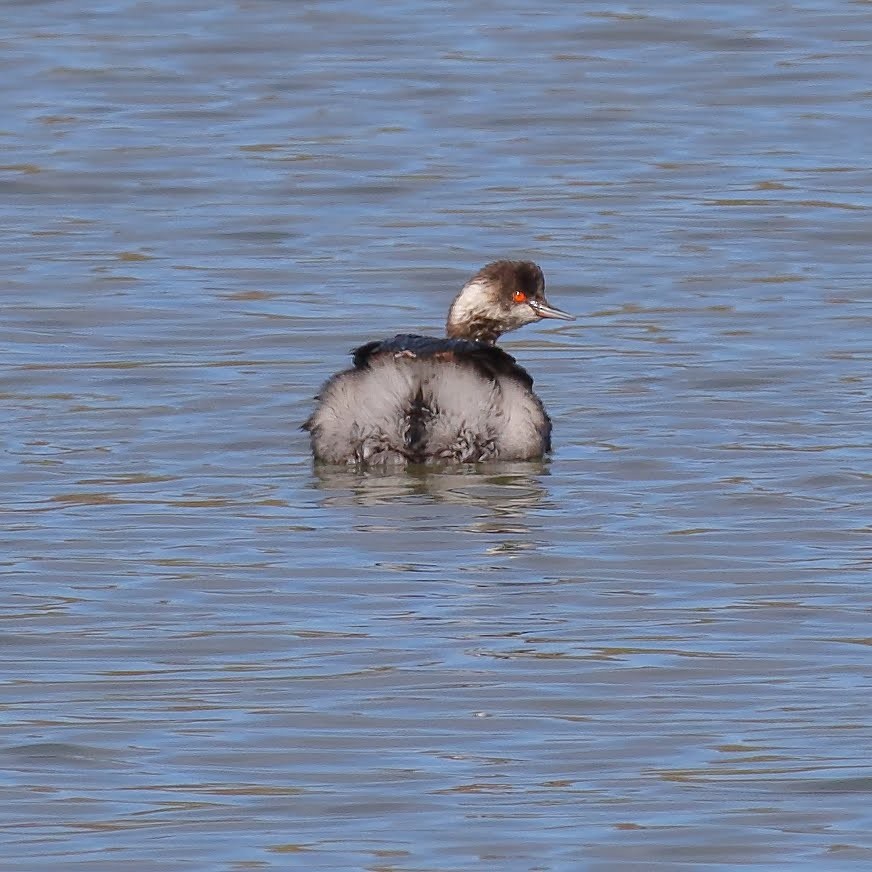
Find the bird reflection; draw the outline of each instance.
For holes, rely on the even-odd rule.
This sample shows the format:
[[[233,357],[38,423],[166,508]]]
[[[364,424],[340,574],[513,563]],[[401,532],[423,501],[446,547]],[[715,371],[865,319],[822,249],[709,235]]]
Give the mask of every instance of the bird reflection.
[[[517,530],[510,520],[522,518],[526,512],[541,505],[546,495],[542,480],[548,474],[548,462],[538,461],[491,463],[484,466],[455,466],[437,467],[420,465],[393,472],[388,469],[351,469],[338,467],[316,466],[314,470],[313,486],[323,492],[322,506],[379,506],[398,502],[407,505],[428,502],[487,509],[489,517],[485,527],[491,532]]]

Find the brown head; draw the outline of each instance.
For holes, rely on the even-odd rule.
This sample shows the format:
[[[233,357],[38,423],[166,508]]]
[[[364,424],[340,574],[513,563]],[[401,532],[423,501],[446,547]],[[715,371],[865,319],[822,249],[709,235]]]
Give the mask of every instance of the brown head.
[[[446,328],[447,337],[474,340],[494,344],[501,334],[545,318],[575,320],[573,316],[549,305],[544,295],[545,281],[541,269],[534,262],[501,260],[486,265],[464,285],[450,307]]]

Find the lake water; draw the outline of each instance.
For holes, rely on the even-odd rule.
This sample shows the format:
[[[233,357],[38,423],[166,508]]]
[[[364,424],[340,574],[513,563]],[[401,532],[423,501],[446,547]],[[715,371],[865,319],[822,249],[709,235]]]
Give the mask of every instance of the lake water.
[[[872,869],[872,673],[869,584],[872,579],[872,388],[870,4],[866,2],[481,3],[232,0],[9,2],[1,35],[0,212],[2,219],[2,607],[0,868],[12,870],[367,870],[373,872],[552,872],[659,869]],[[574,324],[547,322],[506,337],[505,346],[533,375],[556,425],[549,462],[388,475],[313,469],[302,424],[320,385],[358,343],[402,331],[439,332],[452,295],[483,263],[501,256],[534,258],[545,270],[551,302],[580,316]]]

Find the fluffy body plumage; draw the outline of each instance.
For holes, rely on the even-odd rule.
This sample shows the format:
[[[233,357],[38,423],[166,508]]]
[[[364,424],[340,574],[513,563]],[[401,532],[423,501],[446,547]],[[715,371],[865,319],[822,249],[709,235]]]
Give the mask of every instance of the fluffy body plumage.
[[[303,427],[310,432],[313,452],[317,460],[337,464],[401,464],[445,461],[462,463],[495,460],[527,460],[542,457],[551,447],[551,421],[532,388],[533,380],[514,358],[493,344],[501,333],[546,317],[569,319],[573,317],[549,306],[544,297],[544,279],[537,265],[527,262],[499,261],[484,268],[465,285],[449,311],[446,338],[404,334],[362,345],[353,352],[353,367],[331,377],[321,390],[315,410]]]

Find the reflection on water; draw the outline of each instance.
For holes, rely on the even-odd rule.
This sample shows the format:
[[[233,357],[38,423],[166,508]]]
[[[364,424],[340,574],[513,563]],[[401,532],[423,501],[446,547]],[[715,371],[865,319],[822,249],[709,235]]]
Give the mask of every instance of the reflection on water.
[[[328,465],[315,464],[313,482],[325,495],[323,504],[329,506],[395,504],[419,504],[428,505],[432,502],[444,502],[484,508],[495,515],[508,517],[523,516],[525,510],[537,506],[548,495],[541,478],[547,474],[548,462],[540,460],[531,462],[511,462],[462,467],[413,466],[403,472],[387,469],[349,469]]]
[[[867,4],[665,3],[628,9],[572,4],[450,4],[405,0],[389,13],[353,0],[301,4],[107,0],[100,4],[6,3],[0,215],[4,218],[0,487],[3,673],[2,863],[14,870],[255,869],[550,872],[655,868],[870,869],[869,734],[870,413],[868,247],[872,176],[858,144],[869,142]],[[302,423],[318,388],[359,343],[401,331],[436,332],[459,285],[480,264],[503,255],[540,261],[554,299],[585,318],[505,337],[554,418],[554,456],[545,463],[382,472],[313,468]]]

